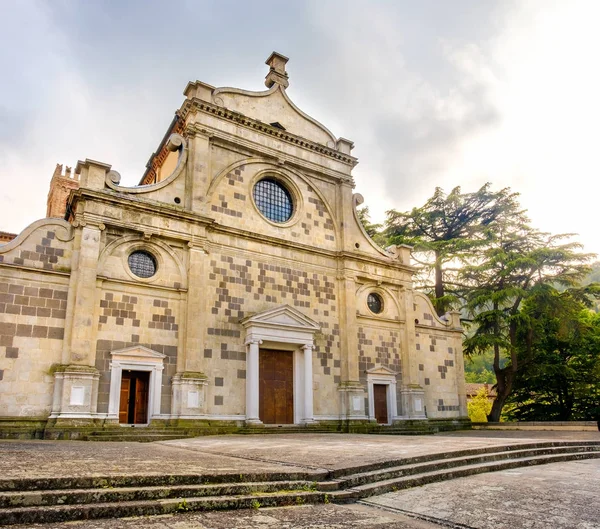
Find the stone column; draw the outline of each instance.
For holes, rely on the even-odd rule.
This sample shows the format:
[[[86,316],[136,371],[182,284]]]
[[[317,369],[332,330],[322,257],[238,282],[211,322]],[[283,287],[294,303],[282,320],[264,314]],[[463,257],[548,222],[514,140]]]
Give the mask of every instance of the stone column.
[[[304,352],[304,423],[310,423],[314,422],[313,409],[313,379],[312,358],[312,354],[314,345],[312,344],[307,344],[302,348]]]
[[[258,425],[262,424],[259,418],[259,347],[263,341],[256,339],[250,339],[245,343],[248,346],[246,372],[246,423],[250,425]]]

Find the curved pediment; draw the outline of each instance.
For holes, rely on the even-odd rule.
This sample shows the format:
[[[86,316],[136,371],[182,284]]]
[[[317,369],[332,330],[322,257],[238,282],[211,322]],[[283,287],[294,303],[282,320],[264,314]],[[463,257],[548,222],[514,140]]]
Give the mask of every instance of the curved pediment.
[[[265,79],[265,84],[269,89],[265,91],[251,91],[228,87],[222,87],[211,90],[211,102],[216,105],[262,122],[280,130],[284,130],[292,134],[333,149],[337,149],[337,139],[325,126],[299,109],[291,100],[286,92],[289,82],[285,66],[289,59],[274,51],[265,63],[271,68]]]
[[[226,108],[288,132],[295,135],[326,146],[335,149],[337,142],[336,137],[323,125],[300,110],[291,100],[282,85],[274,84],[269,90],[256,92],[226,87],[218,88],[213,91],[212,101],[215,105]]]

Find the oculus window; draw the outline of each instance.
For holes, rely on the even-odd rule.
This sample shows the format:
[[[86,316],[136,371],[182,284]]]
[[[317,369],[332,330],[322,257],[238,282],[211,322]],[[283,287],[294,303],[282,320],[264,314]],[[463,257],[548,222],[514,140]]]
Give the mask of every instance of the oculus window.
[[[128,256],[128,264],[132,273],[141,278],[149,278],[155,275],[157,267],[156,259],[149,253],[145,251],[135,251]]]
[[[367,298],[367,303],[369,310],[375,314],[380,314],[383,309],[383,301],[380,295],[375,293],[370,293]]]
[[[285,223],[292,217],[293,211],[293,201],[290,192],[277,180],[270,178],[265,178],[256,183],[253,190],[253,197],[256,205],[260,212],[268,219],[273,222],[280,223]]]

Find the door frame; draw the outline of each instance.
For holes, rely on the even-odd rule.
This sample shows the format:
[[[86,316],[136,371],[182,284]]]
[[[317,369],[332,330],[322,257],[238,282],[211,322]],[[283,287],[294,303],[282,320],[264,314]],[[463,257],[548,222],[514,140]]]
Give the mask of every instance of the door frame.
[[[299,396],[298,385],[303,383],[303,379],[299,378],[304,374],[299,370],[297,365],[298,361],[298,350],[283,349],[280,347],[276,349],[261,347],[259,350],[259,367],[260,365],[260,356],[263,352],[268,351],[275,353],[273,354],[284,353],[291,353],[292,355],[292,402],[292,424],[298,424],[301,419],[301,414],[298,413],[298,401],[302,402],[302,400]],[[260,390],[260,368],[259,371],[259,406],[261,397]],[[271,423],[263,423],[267,425]]]
[[[121,382],[123,370],[140,371],[149,371],[148,405],[147,412],[147,423],[132,426],[141,426],[148,425],[152,419],[160,416],[160,410],[162,387],[162,372],[164,368],[163,363],[167,356],[142,346],[133,346],[128,348],[111,352],[112,359],[110,365],[111,369],[108,412],[107,419],[115,419],[119,422],[119,409]],[[131,427],[131,424],[123,424],[120,426]]]
[[[289,305],[282,305],[243,319],[241,323],[246,331],[244,343],[247,347],[246,374],[246,424],[253,425],[263,424],[259,418],[259,349],[268,349],[294,351],[294,424],[310,424],[314,422],[313,407],[314,386],[313,381],[313,364],[314,336],[320,329],[319,324]]]
[[[126,369],[122,371],[121,378],[121,388],[119,402],[119,424],[128,426],[148,424],[148,413],[150,382],[150,378],[151,372],[145,371]],[[133,422],[121,421],[121,409],[123,393],[123,383],[126,378],[130,381],[128,392],[128,396],[129,404],[133,398]],[[146,418],[146,422],[136,422],[137,416],[139,411],[137,408],[137,400],[139,388],[138,385],[142,381],[146,385],[145,394],[146,392],[144,414]],[[131,404],[127,405],[126,419],[129,419]],[[135,383],[130,383],[135,380]]]
[[[387,425],[392,424],[397,415],[397,383],[396,378],[397,374],[393,371],[385,367],[379,365],[371,369],[367,370],[368,408],[369,420],[376,422],[374,399],[374,385],[386,385],[387,412],[388,416]]]

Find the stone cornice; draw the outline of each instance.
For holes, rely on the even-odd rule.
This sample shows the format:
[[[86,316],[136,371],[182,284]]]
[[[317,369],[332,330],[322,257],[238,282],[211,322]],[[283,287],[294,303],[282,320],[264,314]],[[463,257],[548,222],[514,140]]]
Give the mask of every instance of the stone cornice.
[[[281,140],[337,160],[353,167],[358,163],[357,158],[326,146],[295,135],[246,116],[237,112],[195,98],[191,100],[194,109],[222,118],[261,132],[277,138]]]
[[[101,275],[97,275],[96,280],[96,284],[101,285],[104,283],[112,283],[122,285],[128,285],[131,287],[142,289],[149,289],[158,290],[175,293],[181,293],[179,292],[187,293],[189,288],[183,287],[176,288],[164,285],[141,283],[139,281],[126,279],[108,277]]]
[[[323,256],[328,257],[335,261],[350,262],[357,262],[390,268],[399,269],[412,273],[416,270],[413,267],[405,265],[396,261],[388,260],[374,256],[362,255],[334,250],[328,250],[280,238],[223,225],[215,223],[210,228],[210,232],[236,236],[242,238],[273,245],[306,252]],[[209,251],[213,247],[222,246],[210,240],[207,244]],[[406,286],[401,284],[391,283],[383,278],[381,280],[387,284],[397,286]]]
[[[72,194],[69,200],[69,206],[73,205],[80,199],[84,200],[89,199],[114,204],[131,209],[140,210],[162,216],[197,224],[210,225],[216,222],[212,218],[197,214],[183,208],[166,204],[164,202],[154,201],[145,198],[141,199],[133,195],[119,193],[106,190],[98,191],[81,188]],[[110,225],[114,224],[113,219],[106,219],[106,224]],[[102,215],[97,217],[104,222]]]
[[[354,178],[350,175],[344,174],[326,167],[322,165],[284,153],[273,148],[221,131],[213,129],[204,125],[196,124],[188,126],[187,134],[194,133],[211,136],[211,144],[248,156],[259,155],[273,160],[273,163],[279,164],[282,163],[298,169],[312,178],[330,182],[332,179],[336,182],[354,188]]]

